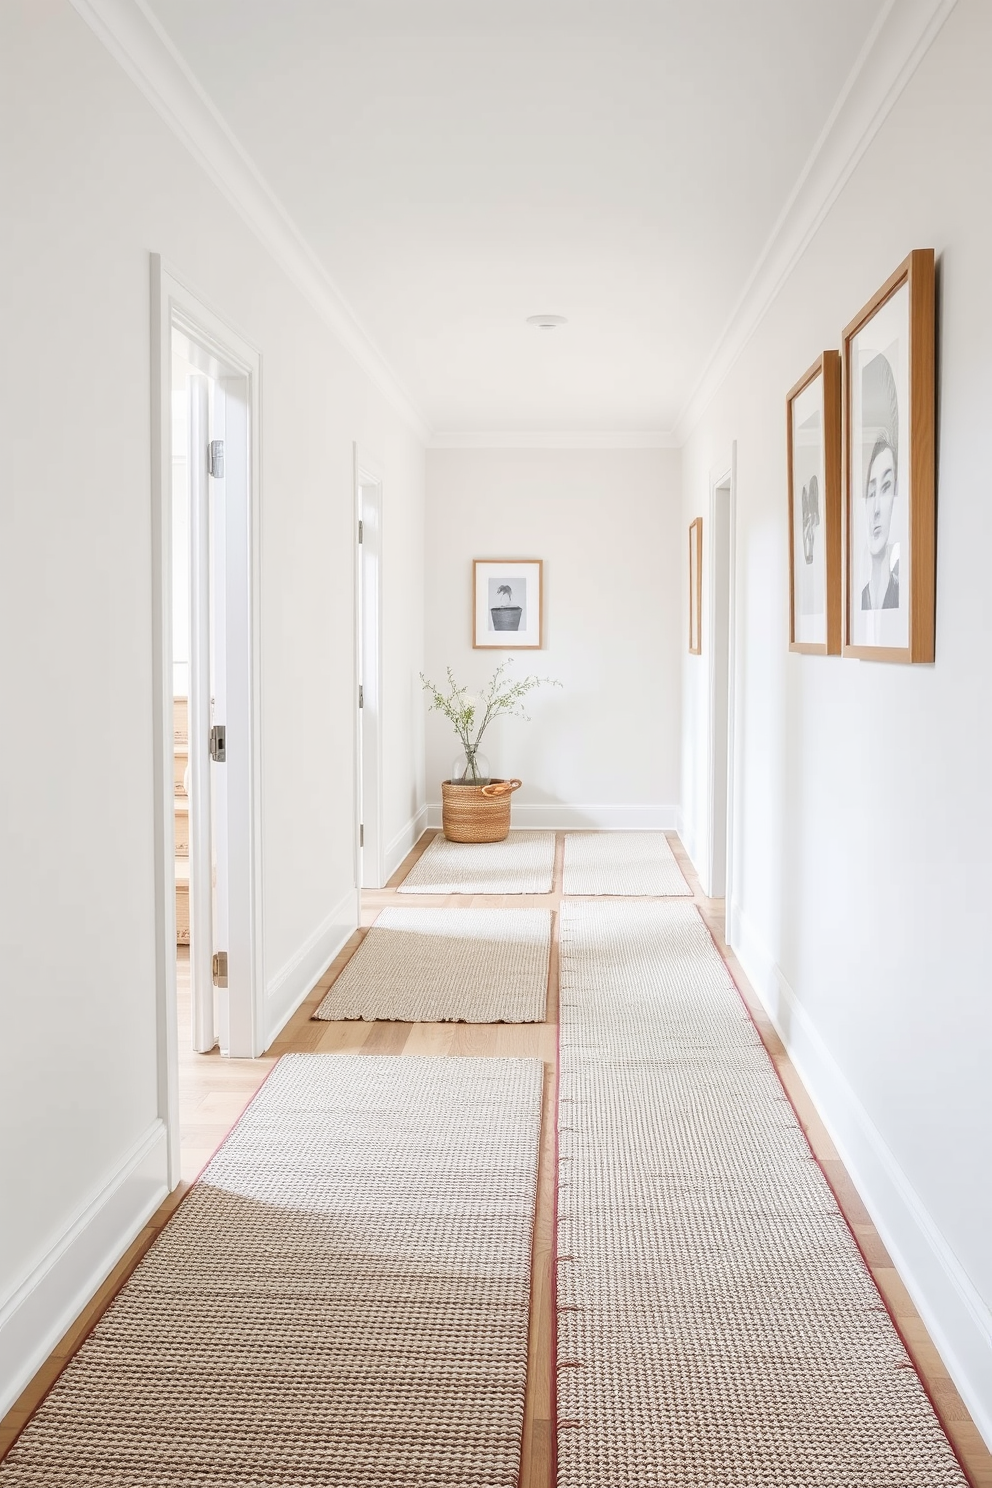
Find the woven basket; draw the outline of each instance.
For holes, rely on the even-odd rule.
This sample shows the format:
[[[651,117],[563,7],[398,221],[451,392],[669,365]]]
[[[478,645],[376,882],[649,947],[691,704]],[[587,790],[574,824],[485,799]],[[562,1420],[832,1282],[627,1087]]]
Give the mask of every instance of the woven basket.
[[[484,843],[502,841],[507,837],[510,829],[510,795],[523,784],[519,779],[509,780],[492,780],[488,786],[454,784],[450,781],[442,781],[442,832],[449,841],[467,843]]]

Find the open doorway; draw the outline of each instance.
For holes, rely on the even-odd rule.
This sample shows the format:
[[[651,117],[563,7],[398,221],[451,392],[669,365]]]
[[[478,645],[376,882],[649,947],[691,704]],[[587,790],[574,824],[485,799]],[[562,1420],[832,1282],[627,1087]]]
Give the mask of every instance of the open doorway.
[[[709,604],[710,662],[709,816],[710,827],[708,893],[712,898],[728,898],[732,873],[733,791],[734,585],[735,501],[736,445],[730,467],[712,483],[710,506]]]
[[[156,469],[153,519],[157,605],[154,661],[160,1108],[168,1129],[172,1182],[181,1176],[179,1109],[180,1051],[192,1058],[215,1051],[240,1058],[261,1054],[266,1035],[260,997],[259,840],[257,634],[257,355],[153,258],[153,384]]]
[[[357,884],[362,888],[381,888],[385,882],[382,830],[382,648],[381,595],[382,519],[382,478],[380,469],[361,455],[355,446],[355,479],[358,535],[356,584],[357,688],[357,849],[358,855]]]

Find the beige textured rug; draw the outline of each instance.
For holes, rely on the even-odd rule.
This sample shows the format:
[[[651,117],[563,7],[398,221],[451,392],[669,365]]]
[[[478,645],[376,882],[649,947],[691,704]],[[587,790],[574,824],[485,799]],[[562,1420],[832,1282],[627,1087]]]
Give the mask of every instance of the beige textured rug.
[[[558,1488],[772,1488],[965,1488],[963,1474],[725,968],[696,910],[687,904],[564,904],[561,925],[561,1032],[558,1341]]]
[[[530,894],[548,893],[552,890],[554,868],[555,836],[553,832],[511,831],[503,843],[465,844],[448,842],[439,831],[399,888],[403,893]]]
[[[384,909],[378,917],[314,1014],[319,1020],[384,1019],[413,1022],[460,1021],[479,1023],[544,1021],[552,930],[550,910],[496,909]]]
[[[44,1402],[0,1468],[2,1488],[393,1488],[416,1484],[455,1488],[516,1488],[525,1394],[532,1235],[535,1209],[543,1065],[535,1060],[292,1055],[281,1060],[247,1113]]]
[[[691,895],[691,890],[679,867],[664,833],[651,831],[597,832],[567,833],[565,837],[563,892],[567,895],[660,896]]]

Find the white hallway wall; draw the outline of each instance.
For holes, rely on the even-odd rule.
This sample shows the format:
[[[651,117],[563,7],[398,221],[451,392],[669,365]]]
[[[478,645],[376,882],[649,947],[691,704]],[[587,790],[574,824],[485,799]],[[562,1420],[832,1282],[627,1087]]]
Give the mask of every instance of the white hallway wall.
[[[353,439],[384,469],[386,585],[392,596],[385,618],[386,836],[397,835],[423,802],[423,721],[409,682],[422,663],[423,448],[65,0],[13,0],[0,19],[2,135],[18,145],[4,153],[3,200],[18,207],[7,215],[0,250],[6,297],[0,395],[0,612],[5,644],[0,962],[3,968],[0,1187],[0,1413],[164,1190],[164,1142],[158,1115],[154,949],[150,441],[150,252],[157,251],[261,353],[261,738],[264,962],[271,1031],[354,923],[354,560]]]
[[[514,655],[513,672],[555,677],[564,687],[532,693],[525,707],[533,722],[504,721],[488,732],[482,745],[497,775],[520,777],[526,784],[513,798],[513,820],[518,827],[675,827],[679,786],[679,636],[681,515],[678,450],[435,449],[427,452],[426,675],[441,683],[448,663],[461,684],[481,687],[501,658]],[[472,650],[472,560],[491,557],[544,559],[544,644],[541,650]],[[440,781],[448,776],[459,744],[448,722],[432,713],[427,729],[427,790],[434,824],[439,824]]]
[[[986,555],[992,546],[987,447],[992,390],[992,199],[985,188],[992,145],[992,99],[988,87],[992,11],[983,0],[961,0],[685,449],[683,525],[706,509],[710,477],[738,440],[738,747],[735,890],[730,925],[742,962],[776,1017],[986,1438],[992,1441],[992,1185],[988,1182],[992,1131],[992,1008],[985,934],[992,883],[992,804],[988,768],[992,699],[986,676],[992,633]],[[839,347],[843,327],[911,249],[930,245],[938,251],[939,347],[938,583],[936,664],[912,667],[793,655],[787,651],[788,571],[784,397],[788,388],[824,347]],[[684,664],[683,789],[689,836],[706,842],[705,802],[692,762],[704,757],[707,724],[703,657]]]

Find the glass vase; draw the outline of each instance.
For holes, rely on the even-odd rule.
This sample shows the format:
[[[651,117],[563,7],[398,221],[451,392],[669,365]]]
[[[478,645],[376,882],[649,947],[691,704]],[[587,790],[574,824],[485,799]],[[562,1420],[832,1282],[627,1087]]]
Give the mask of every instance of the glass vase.
[[[452,766],[450,779],[452,783],[479,786],[489,785],[491,778],[491,768],[488,759],[478,749],[473,747],[459,754]]]

